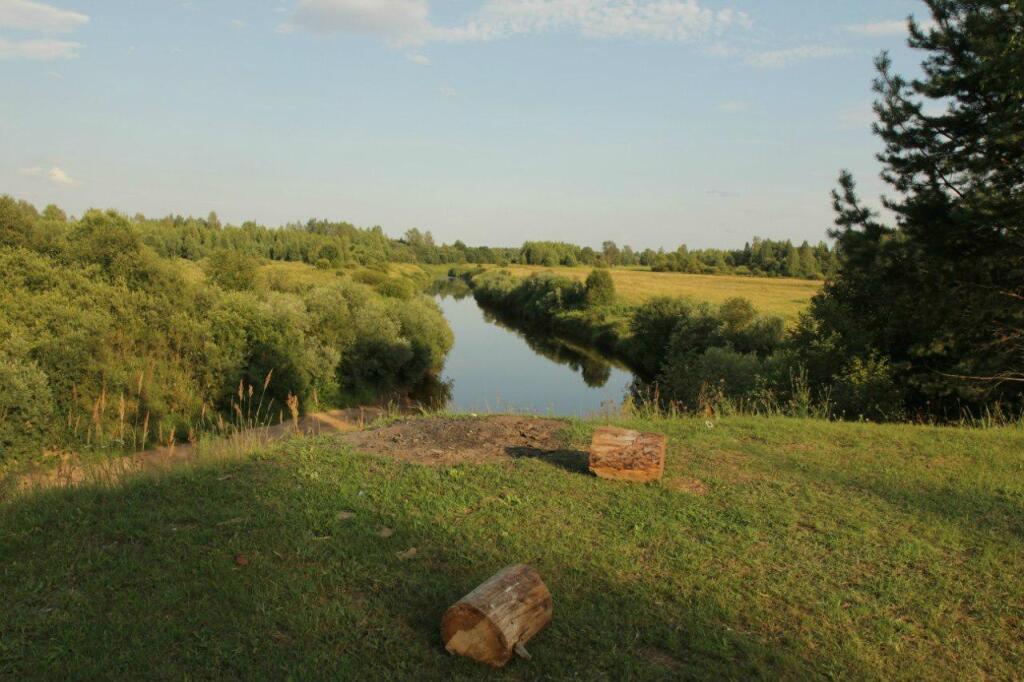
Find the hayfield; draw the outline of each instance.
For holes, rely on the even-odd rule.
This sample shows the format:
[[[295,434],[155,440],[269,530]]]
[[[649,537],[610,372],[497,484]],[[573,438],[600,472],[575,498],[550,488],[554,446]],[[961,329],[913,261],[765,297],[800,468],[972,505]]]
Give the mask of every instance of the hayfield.
[[[620,302],[634,306],[657,296],[672,296],[683,297],[699,302],[719,304],[730,298],[741,297],[749,299],[760,312],[780,316],[790,321],[794,320],[821,288],[823,282],[785,278],[764,278],[718,275],[700,275],[680,273],[660,273],[642,269],[616,268],[611,270]],[[591,268],[569,267],[548,268],[539,266],[511,265],[507,269],[517,275],[525,277],[537,272],[552,272],[584,281]]]

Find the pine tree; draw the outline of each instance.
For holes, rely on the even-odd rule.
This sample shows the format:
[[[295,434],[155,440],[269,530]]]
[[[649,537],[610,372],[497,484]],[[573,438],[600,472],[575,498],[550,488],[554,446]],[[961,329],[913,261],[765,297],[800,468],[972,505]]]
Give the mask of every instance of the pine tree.
[[[910,47],[926,52],[922,78],[908,81],[893,72],[890,58],[884,52],[877,61],[875,132],[884,140],[883,178],[895,192],[884,203],[896,216],[896,225],[888,226],[860,203],[851,174],[843,172],[834,200],[837,212],[835,236],[842,259],[839,273],[815,303],[812,312],[822,338],[837,339],[849,356],[881,355],[891,360],[917,408],[957,409],[996,400],[1020,403],[1024,381],[1024,0],[926,0],[935,24],[930,29],[910,20]]]

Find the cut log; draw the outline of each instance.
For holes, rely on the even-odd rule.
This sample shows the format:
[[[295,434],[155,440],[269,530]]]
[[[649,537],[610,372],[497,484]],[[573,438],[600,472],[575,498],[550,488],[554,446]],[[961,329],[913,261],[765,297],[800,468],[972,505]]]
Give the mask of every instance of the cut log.
[[[647,433],[611,427],[602,427],[595,431],[590,449],[589,470],[599,477],[607,479],[646,482],[662,479],[664,471],[665,455],[667,439],[664,435]]]
[[[552,618],[553,604],[550,592],[534,569],[525,565],[513,565],[506,568],[479,586],[448,609],[442,618],[442,637],[448,652],[471,658],[497,668],[506,665],[517,650],[525,652],[524,645],[548,624]]]

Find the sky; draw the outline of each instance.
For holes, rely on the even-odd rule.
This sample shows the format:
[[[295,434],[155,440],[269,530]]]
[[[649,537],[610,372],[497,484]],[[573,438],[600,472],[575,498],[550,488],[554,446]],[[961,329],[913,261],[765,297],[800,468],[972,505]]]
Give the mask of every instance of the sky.
[[[929,16],[920,0],[149,0],[0,0],[0,191],[42,206],[54,202],[76,216],[92,206],[152,216],[217,212],[223,222],[276,225],[315,217],[381,226],[394,237],[413,227],[432,231],[437,241],[514,246],[531,239],[556,239],[597,246],[607,238],[636,247],[735,247],[756,236],[818,242],[833,223],[830,193],[842,168],[853,170],[868,200],[884,192],[874,155],[881,147],[870,131],[874,56],[889,49],[900,72],[914,74],[921,57],[906,48],[906,16]]]

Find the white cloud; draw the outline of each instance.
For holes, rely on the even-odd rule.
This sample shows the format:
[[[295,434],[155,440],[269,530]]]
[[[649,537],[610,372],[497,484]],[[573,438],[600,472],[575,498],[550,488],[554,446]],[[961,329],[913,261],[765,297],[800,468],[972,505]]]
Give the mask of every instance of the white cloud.
[[[783,68],[800,61],[824,59],[850,54],[850,49],[832,46],[803,46],[798,47],[758,53],[750,56],[745,60],[748,65],[761,68]]]
[[[714,10],[704,7],[696,0],[489,0],[463,24],[449,27],[435,25],[431,20],[429,0],[299,0],[295,10],[279,30],[286,33],[301,29],[315,33],[351,32],[377,36],[393,46],[418,45],[430,42],[483,42],[509,38],[514,36],[561,31],[573,32],[592,39],[637,39],[682,42],[708,36],[717,36],[732,28],[749,28],[752,22],[747,14],[730,9]]]
[[[284,32],[292,32],[297,29],[303,29],[314,33],[325,34],[340,32],[360,33],[378,36],[393,44],[414,44],[422,42],[433,31],[428,17],[429,7],[426,0],[299,0],[289,20],[279,28]]]
[[[425,66],[431,64],[430,59],[426,56],[422,54],[413,54],[408,57],[410,61],[416,64]]]
[[[842,30],[848,33],[870,38],[897,36],[906,36],[909,32],[907,19],[901,20],[888,20],[871,23],[842,26]],[[926,32],[933,30],[937,27],[936,22],[930,18],[917,22],[918,27]]]
[[[242,29],[246,27],[246,22],[240,19],[235,19],[231,20],[230,24],[229,24],[231,28],[238,30]]]
[[[907,24],[906,20],[890,20],[872,23],[855,25],[847,25],[842,28],[846,32],[868,37],[874,37],[900,35],[907,33]]]
[[[18,41],[10,41],[0,38],[0,60],[7,59],[53,60],[62,59],[73,59],[78,57],[78,51],[81,47],[81,43],[49,39],[41,39]]]
[[[89,17],[77,12],[64,10],[45,4],[28,0],[0,0],[0,27],[47,33],[66,33],[71,32],[85,24],[89,21]]]
[[[31,177],[45,178],[56,184],[67,186],[75,186],[81,184],[65,171],[56,165],[47,170],[39,166],[20,169],[20,174]]]

